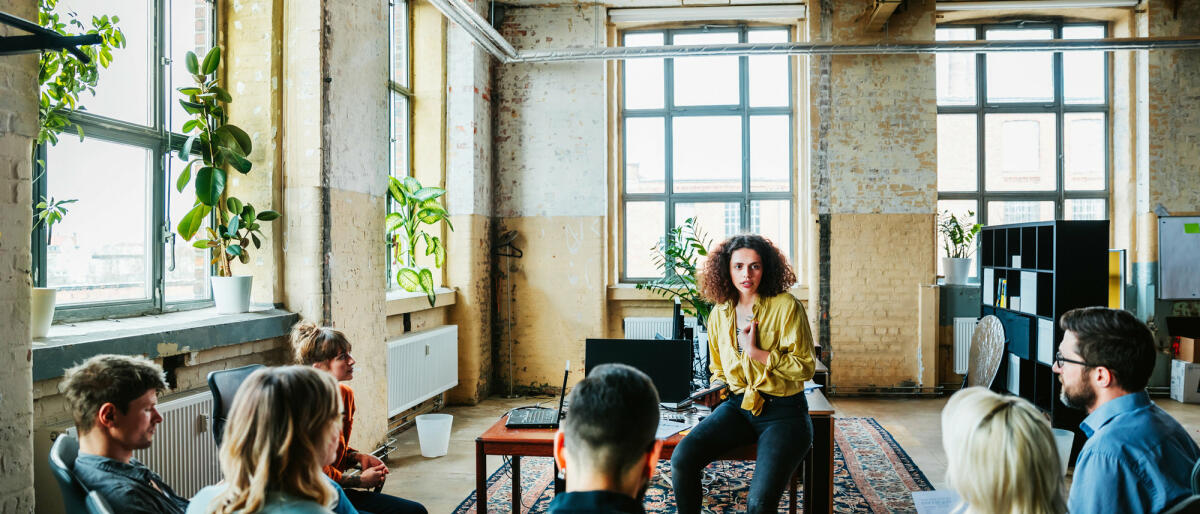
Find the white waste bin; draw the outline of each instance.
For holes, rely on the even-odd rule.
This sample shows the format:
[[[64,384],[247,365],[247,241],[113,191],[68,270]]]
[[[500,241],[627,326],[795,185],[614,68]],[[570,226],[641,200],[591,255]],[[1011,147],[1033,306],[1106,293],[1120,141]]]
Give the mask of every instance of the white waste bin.
[[[415,417],[422,456],[429,458],[444,456],[448,451],[453,416],[449,414],[426,414]]]
[[[1062,472],[1065,477],[1067,469],[1075,435],[1073,431],[1057,428],[1052,429],[1062,468]]]

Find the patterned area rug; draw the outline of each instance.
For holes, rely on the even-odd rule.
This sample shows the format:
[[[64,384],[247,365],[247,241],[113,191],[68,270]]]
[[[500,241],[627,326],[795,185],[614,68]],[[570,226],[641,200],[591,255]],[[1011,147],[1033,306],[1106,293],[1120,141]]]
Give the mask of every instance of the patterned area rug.
[[[932,489],[931,483],[889,433],[872,418],[836,418],[834,436],[834,511],[840,513],[892,513],[915,512],[910,492]],[[754,465],[753,461],[718,461],[706,468],[706,512],[717,513],[744,512]],[[523,458],[521,462],[522,483],[522,512],[535,513],[546,512],[553,496],[552,466],[550,458]],[[656,477],[647,491],[645,503],[647,512],[662,513],[676,513],[673,493],[664,475],[669,474],[670,464],[666,461],[660,461]],[[506,463],[488,478],[488,512],[511,512],[511,467]],[[473,491],[455,510],[455,514],[476,513],[476,499]],[[780,510],[785,512],[787,508],[786,494],[781,498]],[[801,489],[799,501],[803,502]]]

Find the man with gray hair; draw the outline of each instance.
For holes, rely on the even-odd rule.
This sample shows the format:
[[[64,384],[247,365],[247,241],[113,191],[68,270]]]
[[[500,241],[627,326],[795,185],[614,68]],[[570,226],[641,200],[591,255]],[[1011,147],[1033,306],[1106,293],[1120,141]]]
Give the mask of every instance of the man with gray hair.
[[[62,390],[70,404],[79,439],[79,453],[74,466],[74,474],[90,490],[94,490],[123,512],[146,513],[183,513],[189,502],[176,494],[159,476],[132,457],[133,451],[150,447],[157,426],[163,419],[156,408],[159,393],[168,388],[163,371],[158,365],[142,357],[118,355],[97,355],[67,370]]]
[[[657,463],[663,441],[655,439],[659,418],[659,397],[651,379],[639,370],[623,364],[599,365],[571,391],[567,415],[554,440],[554,458],[566,477],[566,493],[556,495],[548,510],[555,514],[613,513],[644,513],[642,500]]]

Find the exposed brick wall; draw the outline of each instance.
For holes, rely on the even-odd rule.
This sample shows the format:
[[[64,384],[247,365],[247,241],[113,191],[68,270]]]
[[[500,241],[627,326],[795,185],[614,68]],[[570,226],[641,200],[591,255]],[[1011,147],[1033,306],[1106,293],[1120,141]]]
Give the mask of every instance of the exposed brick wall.
[[[0,368],[0,512],[29,512],[33,510],[32,390],[30,386],[32,371],[29,319],[30,313],[30,226],[32,217],[31,200],[31,146],[37,123],[36,85],[37,59],[34,54],[0,57],[0,320],[0,339],[3,343],[0,358],[5,363]],[[0,10],[28,20],[36,20],[36,2],[32,0],[0,0]],[[28,34],[1,25],[0,37]]]
[[[1200,172],[1196,171],[1200,159],[1200,53],[1193,50],[1165,50],[1148,52],[1149,68],[1149,204],[1146,209],[1151,211],[1160,203],[1172,212],[1200,210]],[[1148,12],[1149,37],[1200,36],[1200,2],[1150,1]]]

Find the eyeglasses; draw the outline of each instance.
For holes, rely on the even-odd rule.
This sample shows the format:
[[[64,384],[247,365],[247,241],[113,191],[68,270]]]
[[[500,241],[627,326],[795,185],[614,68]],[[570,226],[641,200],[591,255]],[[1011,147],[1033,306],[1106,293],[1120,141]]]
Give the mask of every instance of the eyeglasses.
[[[1064,367],[1064,363],[1069,363],[1078,364],[1084,366],[1090,366],[1089,364],[1083,361],[1070,359],[1064,357],[1061,351],[1055,353],[1054,360],[1055,364],[1060,368]]]

